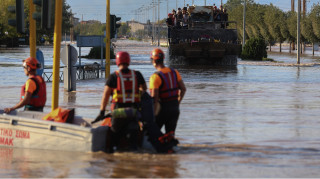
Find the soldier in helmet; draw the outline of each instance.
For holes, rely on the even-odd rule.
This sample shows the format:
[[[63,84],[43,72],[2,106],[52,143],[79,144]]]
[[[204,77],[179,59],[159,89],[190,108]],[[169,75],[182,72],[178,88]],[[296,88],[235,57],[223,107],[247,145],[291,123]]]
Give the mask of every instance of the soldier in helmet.
[[[150,87],[149,85],[151,95],[154,99],[154,112],[160,104],[160,110],[159,114],[156,114],[156,122],[161,129],[165,125],[165,130],[167,134],[170,133],[174,134],[179,116],[180,113],[179,106],[183,98],[186,91],[185,85],[178,71],[172,68],[169,68],[164,65],[164,52],[160,49],[157,48],[152,51],[151,58],[153,66],[158,70],[150,77]]]
[[[132,70],[127,67],[130,65],[130,56],[127,52],[121,51],[116,54],[116,65],[118,66],[118,70],[111,74],[107,80],[104,89],[103,96],[101,101],[100,112],[96,119],[97,120],[103,119],[105,115],[105,110],[111,96],[112,96],[111,105],[111,111],[121,108],[127,108],[125,109],[131,108],[138,109],[141,98],[141,94],[145,92],[147,88],[146,83],[142,74],[138,71]],[[115,142],[116,143],[111,145],[117,145],[118,139],[114,139],[124,134],[124,129],[122,129],[128,125],[126,123],[130,120],[124,120],[112,118],[112,125],[111,129],[112,133],[112,137]]]
[[[37,75],[36,76],[36,72],[37,68],[40,68],[40,64],[38,62],[36,58],[30,57],[24,60],[23,59],[23,64],[24,72],[28,78],[28,79],[24,85],[22,86],[21,91],[20,101],[14,106],[10,108],[5,108],[4,111],[5,113],[9,113],[14,110],[20,108],[24,106],[24,110],[31,111],[43,111],[43,107],[45,106],[46,100],[46,86],[45,82],[41,76]]]

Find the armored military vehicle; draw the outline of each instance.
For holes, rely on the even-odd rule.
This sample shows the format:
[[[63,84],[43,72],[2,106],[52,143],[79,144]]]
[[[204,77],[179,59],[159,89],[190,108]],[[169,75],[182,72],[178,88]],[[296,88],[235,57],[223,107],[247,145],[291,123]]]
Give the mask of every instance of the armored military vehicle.
[[[241,45],[240,45],[237,37],[236,22],[227,21],[228,18],[226,12],[224,13],[220,12],[220,10],[212,6],[189,6],[188,10],[189,16],[188,26],[183,27],[179,25],[172,27],[169,39],[169,62],[172,63],[197,64],[227,65],[237,65],[237,59],[238,55],[241,51]]]

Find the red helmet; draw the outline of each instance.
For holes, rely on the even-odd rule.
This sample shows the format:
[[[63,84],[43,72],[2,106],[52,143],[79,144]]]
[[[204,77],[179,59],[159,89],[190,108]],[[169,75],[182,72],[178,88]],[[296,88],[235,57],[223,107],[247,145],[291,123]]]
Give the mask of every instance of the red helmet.
[[[40,64],[38,62],[36,58],[30,57],[28,59],[27,57],[24,61],[23,59],[23,65],[24,67],[28,66],[33,70],[37,69],[38,67],[39,69]]]
[[[151,54],[151,57],[150,58],[154,60],[163,60],[165,58],[164,54],[162,50],[158,48],[157,48],[153,50]]]
[[[119,51],[121,52],[117,52],[116,57],[116,63],[118,67],[120,64],[128,64],[129,66],[130,62],[130,57],[129,53],[124,51]]]

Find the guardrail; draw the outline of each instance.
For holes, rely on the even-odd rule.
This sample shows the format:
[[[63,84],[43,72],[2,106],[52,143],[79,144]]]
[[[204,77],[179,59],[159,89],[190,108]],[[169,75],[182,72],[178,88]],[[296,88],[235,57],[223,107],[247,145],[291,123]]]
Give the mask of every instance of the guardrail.
[[[95,64],[75,66],[73,66],[77,68],[76,76],[77,80],[96,79],[104,76],[103,73],[105,70],[99,66],[101,65],[96,63]],[[47,67],[45,68],[42,76],[46,82],[52,82],[53,74],[52,69],[51,67]],[[60,71],[59,78],[60,82],[63,82],[64,77],[63,72],[64,71]],[[62,67],[62,69],[66,66],[63,66],[59,68],[61,69]]]

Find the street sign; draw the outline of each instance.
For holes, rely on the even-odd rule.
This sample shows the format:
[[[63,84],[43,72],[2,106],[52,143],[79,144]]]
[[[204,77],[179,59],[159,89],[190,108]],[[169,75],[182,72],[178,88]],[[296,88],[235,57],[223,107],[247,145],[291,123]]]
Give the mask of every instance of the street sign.
[[[96,47],[101,46],[104,42],[103,43],[104,36],[78,36],[77,39],[77,47]]]
[[[61,60],[63,64],[67,66],[71,66],[75,65],[78,59],[78,54],[76,48],[70,45],[70,49],[69,50],[68,46],[66,46],[62,49],[61,54]],[[72,58],[70,60],[71,64],[68,64],[68,58]]]

